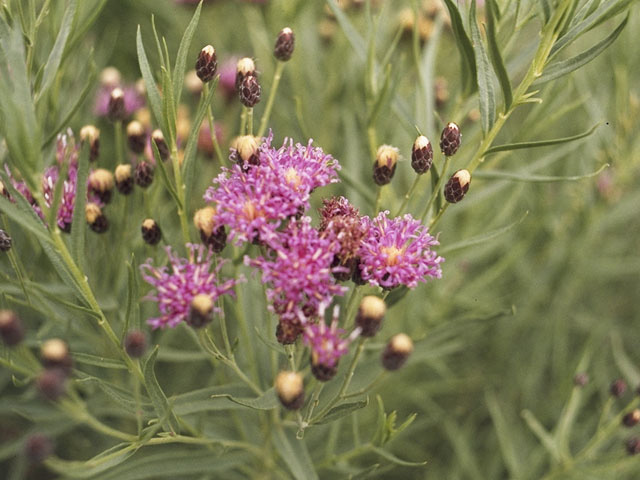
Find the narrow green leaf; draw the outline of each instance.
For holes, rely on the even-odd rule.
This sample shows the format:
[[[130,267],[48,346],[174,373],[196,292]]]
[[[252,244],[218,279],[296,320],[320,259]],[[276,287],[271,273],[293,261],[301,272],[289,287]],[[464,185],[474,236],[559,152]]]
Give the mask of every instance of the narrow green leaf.
[[[128,275],[128,279],[127,300],[124,326],[122,334],[122,341],[130,328],[137,329],[141,326],[140,325],[139,287],[136,266],[135,258],[132,254],[131,261],[127,263]]]
[[[315,470],[310,456],[304,441],[296,440],[294,432],[285,431],[280,427],[272,429],[272,441],[278,453],[293,475],[296,480],[310,480],[319,479]]]
[[[157,414],[158,418],[162,418],[171,407],[164,393],[157,380],[154,368],[159,346],[156,346],[153,350],[146,362],[144,368],[144,374],[145,382],[148,392]],[[168,417],[168,421],[163,424],[164,431],[169,431],[175,433],[179,433],[179,426],[177,418],[172,412]]]
[[[495,431],[498,438],[498,442],[505,464],[508,469],[510,478],[522,478],[522,468],[523,462],[520,454],[519,443],[515,433],[515,425],[509,422],[505,416],[499,403],[496,394],[489,390],[485,392],[485,401],[495,428]]]
[[[82,479],[95,478],[95,476],[119,465],[132,456],[136,452],[137,446],[126,443],[121,443],[95,457],[86,461],[66,461],[54,456],[50,457],[46,462],[47,467],[63,476],[65,478]]]
[[[411,290],[405,286],[401,286],[392,290],[389,294],[385,300],[385,302],[388,308],[402,300],[409,292]]]
[[[352,413],[353,412],[366,407],[369,403],[368,396],[365,400],[349,403],[343,404],[333,408],[322,418],[314,423],[316,424],[325,424],[330,423]]]
[[[349,41],[358,57],[362,60],[366,60],[367,55],[365,42],[361,35],[357,31],[353,25],[349,20],[342,9],[336,4],[335,0],[327,0],[327,3],[346,36],[348,41]]]
[[[540,15],[545,26],[548,22],[551,16],[551,7],[549,4],[549,0],[539,0],[538,5],[540,11]]]
[[[401,466],[412,467],[420,467],[426,465],[428,461],[418,462],[412,462],[403,460],[394,455],[386,450],[378,447],[372,446],[371,450],[375,453],[397,465]]]
[[[175,101],[175,105],[179,105],[182,91],[188,53],[197,26],[199,21],[202,5],[202,1],[200,1],[192,18],[185,31],[180,44],[173,73],[173,96]]]
[[[89,142],[85,142],[78,157],[77,186],[72,220],[71,239],[71,255],[78,266],[82,269],[82,265],[84,264],[86,223],[85,218],[85,208],[87,193],[87,180],[89,168],[89,153],[90,147]],[[62,183],[61,179],[58,183]]]
[[[41,219],[37,215],[27,201],[13,187],[8,177],[4,171],[0,169],[0,177],[2,182],[16,203],[14,204],[4,197],[0,195],[0,210],[15,222],[25,229],[33,234],[41,242],[52,242],[48,234]]]
[[[384,82],[382,87],[376,96],[374,105],[369,116],[368,122],[367,122],[369,126],[374,125],[379,115],[382,108],[387,102],[390,96],[390,92],[392,80],[392,68],[391,64],[387,64],[385,71],[385,75]]]
[[[176,106],[173,100],[173,90],[171,76],[169,71],[163,68],[162,69],[162,86],[163,96],[162,111],[165,122],[166,130],[163,131],[171,149],[176,145],[176,123],[177,119],[176,110]]]
[[[506,151],[551,146],[574,141],[584,138],[592,134],[597,129],[600,124],[596,124],[587,131],[577,135],[555,139],[547,140],[514,143],[495,146],[488,149],[484,155],[487,155],[504,151]]]
[[[131,392],[127,391],[120,387],[112,384],[101,379],[78,371],[75,371],[79,378],[77,381],[91,385],[96,385],[114,404],[119,406],[125,411],[130,413],[135,412],[137,408],[137,404]],[[142,404],[143,410],[152,415],[154,411],[149,401],[145,396]]]
[[[508,232],[521,223],[525,219],[528,214],[528,210],[517,220],[510,224],[495,230],[450,244],[438,251],[439,254],[444,254],[453,251],[484,243]]]
[[[234,403],[256,410],[270,410],[279,407],[280,403],[273,387],[272,387],[259,397],[255,398],[237,398],[227,393],[221,394],[216,394],[211,396],[212,399],[224,398],[229,400]]]
[[[617,38],[626,26],[628,19],[628,14],[623,21],[618,25],[611,34],[597,44],[575,56],[568,59],[556,62],[545,68],[541,77],[536,80],[532,85],[537,86],[556,79],[568,74],[580,68],[594,59],[610,46]]]
[[[554,439],[551,435],[537,419],[530,410],[522,410],[521,415],[527,425],[547,451],[556,461],[560,460],[558,450]]]
[[[541,183],[576,181],[596,176],[609,166],[609,164],[603,164],[598,170],[584,175],[568,176],[549,176],[517,173],[498,171],[482,171],[475,174],[475,178],[506,180],[522,182]]]
[[[71,31],[77,7],[77,0],[70,0],[63,17],[61,27],[53,47],[45,65],[41,85],[36,96],[36,100],[42,97],[47,91],[53,82],[55,77],[58,72],[62,59],[67,40]]]
[[[146,86],[147,95],[151,109],[156,120],[161,127],[161,131],[166,131],[166,127],[162,113],[162,100],[150,67],[142,40],[140,26],[138,25],[136,40],[137,52],[140,69]]]
[[[72,358],[78,363],[95,366],[108,369],[122,369],[126,370],[128,368],[122,361],[94,355],[85,353],[72,353]]]
[[[611,337],[612,349],[615,363],[626,379],[633,385],[640,385],[640,369],[636,366],[636,362],[631,359],[626,352],[621,338],[618,332],[614,332]]]
[[[451,0],[444,0],[449,11],[454,35],[461,58],[461,74],[464,84],[464,91],[468,96],[476,90],[477,86],[475,80],[477,76],[475,55],[472,44],[464,28],[462,19],[459,11],[455,3]]]
[[[476,1],[472,0],[470,14],[470,21],[471,33],[474,45],[474,49],[477,68],[477,75],[479,99],[479,106],[481,117],[482,128],[485,135],[492,127],[495,121],[495,95],[489,60],[483,44],[481,35],[477,24],[476,7]]]
[[[160,171],[160,177],[165,187],[175,202],[179,209],[182,208],[182,204],[175,188],[171,181],[165,165],[163,160],[160,155],[156,142],[152,138],[151,144],[155,160],[158,167]]]
[[[501,87],[505,105],[504,110],[505,112],[509,110],[513,100],[511,83],[497,41],[496,22],[498,10],[495,0],[487,0],[487,15],[488,19],[487,36],[490,58],[495,72],[498,78]]]

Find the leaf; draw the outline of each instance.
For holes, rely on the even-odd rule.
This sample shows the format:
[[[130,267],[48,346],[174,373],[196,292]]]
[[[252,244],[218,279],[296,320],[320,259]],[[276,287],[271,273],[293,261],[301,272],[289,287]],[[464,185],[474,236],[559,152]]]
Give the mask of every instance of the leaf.
[[[160,177],[163,184],[173,199],[179,209],[183,208],[182,204],[174,186],[170,179],[163,160],[160,155],[159,150],[156,143],[154,139],[152,139],[151,144],[155,160],[160,172]]]
[[[505,464],[508,469],[510,478],[522,478],[522,461],[518,442],[515,433],[515,426],[509,422],[503,413],[495,393],[489,390],[485,392],[485,400],[487,407],[495,428],[496,435],[498,438],[498,442]]]
[[[495,0],[487,0],[486,4],[487,6],[488,28],[486,29],[490,57],[494,70],[498,78],[501,87],[505,105],[504,108],[505,112],[509,110],[513,100],[511,83],[497,42],[496,21],[498,10]]]
[[[485,136],[492,127],[495,121],[495,95],[492,76],[488,58],[482,42],[482,38],[477,24],[476,9],[476,1],[472,0],[470,15],[470,21],[471,33],[474,45],[474,49],[477,68],[477,74],[479,101],[482,128]]]
[[[365,60],[367,56],[365,42],[353,25],[349,20],[342,9],[336,4],[335,0],[327,0],[328,5],[352,47],[357,55],[361,60]]]
[[[388,308],[402,300],[409,292],[411,290],[405,286],[401,286],[392,290],[389,294],[385,300],[385,302]]]
[[[78,157],[77,183],[72,220],[71,239],[71,254],[75,262],[82,269],[84,263],[86,226],[85,215],[85,207],[87,195],[87,181],[89,166],[89,153],[90,147],[89,142],[85,142]],[[63,183],[61,178],[58,183]]]
[[[76,373],[79,378],[78,382],[89,384],[94,384],[116,405],[120,406],[125,411],[129,413],[135,412],[137,408],[137,404],[130,392],[96,377],[77,371]],[[146,413],[152,414],[151,405],[145,396],[144,401],[141,406],[143,410],[150,410]]]
[[[121,443],[96,456],[89,460],[85,461],[66,461],[56,457],[51,457],[45,461],[48,468],[60,474],[66,478],[75,478],[79,479],[94,478],[94,476],[104,472],[121,464],[136,452],[137,446],[126,443]]]
[[[259,397],[255,398],[237,398],[227,393],[223,394],[216,394],[211,396],[212,399],[225,398],[234,403],[256,410],[270,410],[279,407],[280,403],[273,387],[272,387]]]
[[[379,447],[371,446],[371,450],[375,453],[397,465],[401,466],[412,467],[418,467],[426,465],[428,461],[418,462],[412,462],[403,460],[397,457],[391,453]]]
[[[177,119],[176,112],[176,106],[173,97],[172,82],[170,72],[164,68],[161,69],[162,75],[162,87],[163,95],[162,112],[166,128],[163,132],[166,137],[168,133],[168,143],[171,149],[176,145],[176,123]]]
[[[162,100],[152,73],[146,54],[142,40],[140,24],[138,26],[136,40],[137,52],[140,69],[146,86],[147,95],[151,109],[156,120],[161,127],[162,132],[166,130],[166,126],[162,114]]]
[[[616,40],[627,24],[628,18],[628,14],[625,18],[612,33],[600,42],[590,48],[571,58],[553,63],[548,67],[544,69],[542,76],[535,81],[531,86],[537,86],[556,79],[568,74],[580,68],[594,59],[598,56]]]
[[[640,385],[640,369],[636,366],[635,362],[630,359],[624,348],[623,340],[617,332],[611,335],[612,350],[615,363],[626,379],[633,385]]]
[[[78,363],[90,365],[108,369],[121,369],[125,370],[128,368],[122,361],[85,353],[75,352],[77,353],[72,353],[72,358]]]
[[[204,412],[225,410],[230,409],[239,409],[243,407],[228,401],[222,401],[212,402],[210,396],[222,393],[239,397],[243,395],[247,395],[247,387],[242,383],[234,383],[200,389],[172,397],[174,407],[174,411],[177,415],[181,416]]]
[[[442,254],[480,244],[484,243],[497,237],[511,230],[518,225],[525,219],[529,212],[527,210],[518,220],[508,225],[492,231],[450,244],[437,253]]]
[[[194,34],[199,21],[202,5],[202,0],[201,0],[198,5],[194,14],[183,35],[178,51],[175,65],[173,73],[173,96],[175,101],[175,105],[179,105],[180,101],[185,73],[187,57]]]
[[[293,475],[298,480],[308,480],[319,479],[315,470],[307,448],[305,442],[295,438],[295,433],[291,432],[285,432],[281,427],[277,427],[272,430],[272,439],[274,447]]]
[[[464,84],[464,91],[468,96],[476,90],[477,86],[475,80],[477,76],[474,50],[470,40],[464,28],[460,13],[455,3],[451,0],[444,0],[449,11],[454,35],[461,58],[461,74]]]
[[[338,406],[331,409],[325,416],[313,423],[317,425],[330,423],[343,417],[353,412],[366,407],[369,403],[368,397],[364,400],[350,403],[342,404]]]
[[[144,368],[144,373],[145,383],[150,398],[156,411],[158,418],[162,418],[171,407],[170,406],[166,396],[163,391],[158,382],[154,370],[155,362],[158,352],[158,346],[156,345],[146,362]],[[170,431],[174,433],[179,433],[179,428],[178,421],[175,414],[171,413],[168,417],[168,421],[163,424],[164,431]]]
[[[609,166],[609,164],[604,164],[599,169],[594,172],[582,175],[572,176],[549,176],[520,173],[515,173],[499,171],[486,171],[478,172],[474,175],[477,178],[494,179],[536,183],[560,182],[571,181],[576,181],[596,176]]]
[[[127,300],[125,318],[121,341],[123,341],[125,336],[130,328],[136,329],[140,329],[140,317],[139,294],[139,286],[135,266],[136,264],[134,255],[132,253],[131,262],[127,263],[128,275],[128,279]]]
[[[522,418],[524,419],[527,425],[547,451],[556,461],[560,460],[558,450],[555,441],[551,435],[537,419],[531,411],[525,409],[521,413]]]
[[[9,218],[34,235],[41,242],[52,242],[42,221],[33,210],[33,209],[22,195],[14,189],[12,184],[5,172],[0,169],[0,178],[4,186],[9,192],[11,196],[16,202],[15,204],[11,203],[8,199],[0,194],[0,211],[6,214]]]
[[[77,0],[70,0],[63,17],[61,26],[56,40],[45,65],[41,85],[36,96],[36,101],[44,95],[50,87],[59,69],[62,59],[67,40],[71,31],[77,7]]]
[[[596,124],[587,131],[577,135],[555,139],[547,140],[523,142],[514,143],[494,146],[485,151],[484,155],[487,155],[504,151],[508,151],[521,149],[534,148],[556,145],[575,141],[586,137],[592,134],[597,129],[600,124]]]

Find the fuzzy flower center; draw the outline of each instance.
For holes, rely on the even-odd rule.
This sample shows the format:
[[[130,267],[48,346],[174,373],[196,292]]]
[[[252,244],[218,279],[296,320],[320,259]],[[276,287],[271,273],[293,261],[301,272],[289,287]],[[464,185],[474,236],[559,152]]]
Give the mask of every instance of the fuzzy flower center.
[[[387,265],[392,266],[397,265],[398,261],[398,257],[403,253],[405,249],[399,249],[394,246],[389,247],[382,247],[381,252],[386,255],[386,261]]]
[[[249,220],[253,220],[257,218],[260,214],[260,213],[256,208],[254,204],[254,203],[249,200],[248,200],[244,203],[243,210],[245,217]]]
[[[292,167],[290,167],[286,170],[285,174],[285,178],[287,182],[291,184],[296,188],[301,184],[301,179],[296,169]]]

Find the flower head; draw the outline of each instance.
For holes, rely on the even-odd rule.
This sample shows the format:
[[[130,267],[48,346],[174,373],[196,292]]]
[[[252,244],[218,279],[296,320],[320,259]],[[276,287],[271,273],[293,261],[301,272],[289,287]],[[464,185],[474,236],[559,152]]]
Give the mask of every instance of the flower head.
[[[222,263],[212,270],[212,260],[213,252],[202,245],[186,244],[189,251],[188,258],[179,258],[168,246],[166,250],[169,258],[170,266],[154,267],[151,260],[141,266],[142,278],[156,289],[145,298],[157,302],[161,316],[148,319],[148,323],[154,328],[174,327],[181,322],[187,319],[192,301],[197,295],[204,295],[210,298],[213,303],[222,295],[227,294],[234,295],[233,288],[242,278],[226,280],[220,283],[218,276]],[[219,313],[218,309],[214,307],[213,311]]]
[[[445,260],[430,249],[438,244],[437,239],[428,234],[427,229],[418,221],[408,214],[402,217],[391,219],[387,218],[389,211],[381,213],[370,222],[370,227],[359,251],[360,261],[359,267],[362,278],[372,284],[386,288],[393,288],[401,285],[405,285],[410,288],[414,288],[419,281],[426,281],[426,277],[441,278],[441,273],[440,263]]]

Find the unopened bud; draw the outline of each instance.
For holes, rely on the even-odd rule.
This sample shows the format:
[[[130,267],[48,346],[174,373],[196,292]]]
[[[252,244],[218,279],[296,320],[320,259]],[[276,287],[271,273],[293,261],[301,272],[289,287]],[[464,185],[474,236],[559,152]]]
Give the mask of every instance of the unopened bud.
[[[290,345],[295,343],[298,338],[302,333],[303,329],[299,323],[295,323],[290,321],[280,321],[276,328],[276,338],[279,343],[283,345]]]
[[[126,336],[124,340],[124,348],[128,355],[133,358],[139,358],[143,356],[147,348],[147,338],[146,334],[142,331],[138,330],[131,330]]]
[[[36,380],[36,387],[39,393],[45,398],[52,401],[58,400],[66,391],[66,376],[60,369],[47,369],[40,374]]]
[[[133,191],[134,181],[132,173],[132,166],[129,164],[121,164],[116,167],[115,174],[116,187],[121,194],[125,195],[129,195]]]
[[[640,453],[640,437],[632,437],[628,439],[627,439],[625,443],[625,446],[627,451],[629,455],[635,455]]]
[[[634,410],[628,413],[623,416],[622,421],[623,425],[627,427],[632,427],[636,425],[640,422],[640,409],[634,409]]]
[[[375,183],[380,186],[389,184],[395,172],[396,166],[399,156],[398,149],[389,145],[383,145],[378,148],[373,168],[373,178]]]
[[[274,49],[274,54],[275,58],[279,60],[284,62],[288,61],[291,57],[293,53],[295,45],[295,37],[293,31],[288,26],[280,31],[277,37]]]
[[[249,108],[253,108],[260,101],[261,93],[261,87],[256,76],[252,75],[248,75],[250,76],[245,76],[241,83],[239,90],[239,96],[241,103],[245,106]]]
[[[362,329],[361,334],[364,337],[373,337],[380,329],[386,310],[385,302],[381,298],[374,296],[365,296],[361,301],[355,321],[357,326]]]
[[[201,241],[212,248],[215,253],[220,253],[226,245],[226,241],[227,235],[224,226],[220,226],[216,227],[215,220],[216,211],[214,207],[208,206],[196,211],[194,215],[194,224],[200,233]]]
[[[36,464],[40,463],[53,453],[53,445],[50,439],[43,434],[36,433],[28,437],[24,447],[24,451],[27,458],[31,463]]]
[[[237,64],[236,71],[236,75],[235,84],[236,90],[239,90],[242,83],[245,77],[250,76],[256,76],[256,69],[254,61],[251,58],[245,57],[239,60]]]
[[[334,378],[337,373],[338,369],[338,365],[330,366],[325,364],[319,363],[315,360],[314,354],[312,354],[311,361],[311,372],[318,381],[325,382],[329,381]]]
[[[440,148],[443,154],[447,156],[451,156],[455,154],[460,146],[461,140],[461,134],[458,125],[450,121],[443,130],[441,134],[440,143]]]
[[[121,74],[117,68],[111,66],[105,68],[101,71],[99,80],[101,85],[107,87],[115,87],[121,84]]]
[[[259,163],[259,143],[257,137],[250,135],[236,137],[231,148],[235,148],[240,165],[241,164],[258,165]]]
[[[412,148],[411,163],[412,167],[416,173],[420,175],[426,173],[431,168],[433,161],[433,150],[430,141],[424,136],[420,134],[415,141]]]
[[[135,120],[130,122],[127,126],[126,130],[128,146],[132,152],[139,155],[143,153],[145,149],[146,145],[146,135],[145,130],[142,124],[139,121]]]
[[[169,148],[165,140],[165,137],[160,129],[157,129],[152,132],[152,141],[154,141],[158,149],[160,156],[161,160],[165,161],[169,158],[170,154]]]
[[[60,339],[54,338],[46,341],[42,344],[40,352],[41,361],[44,367],[48,369],[58,369],[63,372],[68,373],[71,369],[73,363],[69,351],[67,343]]]
[[[100,168],[91,172],[89,176],[88,183],[89,191],[94,194],[105,204],[110,202],[114,185],[114,177],[112,173],[105,169]]]
[[[146,188],[150,186],[153,181],[154,175],[154,169],[153,165],[145,161],[140,161],[136,166],[134,174],[134,180],[136,184],[142,188]]]
[[[285,408],[292,410],[297,410],[301,408],[304,402],[304,389],[303,378],[300,373],[291,371],[281,371],[277,376],[275,382],[275,390],[281,402]]]
[[[12,245],[12,239],[10,235],[5,231],[1,229],[0,230],[0,252],[7,252],[11,249]]]
[[[382,355],[382,364],[384,368],[391,371],[396,370],[403,366],[412,352],[413,350],[413,343],[410,337],[403,333],[401,333],[392,337]]]
[[[90,161],[94,161],[98,158],[99,154],[100,142],[100,132],[95,126],[91,125],[87,125],[82,127],[80,131],[80,137],[82,142],[89,142],[90,150]]]
[[[463,199],[469,188],[471,177],[469,171],[465,169],[461,169],[454,173],[445,186],[444,191],[444,196],[447,202],[452,203],[456,203]]]
[[[625,392],[627,388],[627,385],[625,381],[621,379],[617,379],[612,383],[610,387],[610,391],[611,395],[617,398],[621,397]]]
[[[214,78],[217,68],[217,59],[215,50],[213,46],[207,44],[201,51],[195,65],[195,69],[198,76],[203,83],[208,83]]]
[[[148,218],[143,221],[141,228],[142,235],[143,239],[147,244],[151,245],[155,245],[159,243],[162,238],[162,233],[160,228],[155,220]]]
[[[126,111],[124,97],[124,91],[120,88],[114,88],[111,92],[108,105],[107,114],[108,119],[113,122],[122,121],[126,116]]]
[[[15,312],[8,310],[0,310],[0,336],[4,344],[10,347],[18,345],[24,339],[25,333],[23,325],[20,319]]]
[[[203,294],[195,295],[191,301],[189,313],[187,317],[187,323],[194,328],[199,328],[203,327],[212,321],[213,315],[214,303],[210,296]]]
[[[86,220],[92,230],[97,233],[103,233],[107,231],[109,226],[108,220],[102,212],[101,208],[95,203],[90,202],[85,205],[85,214]]]

